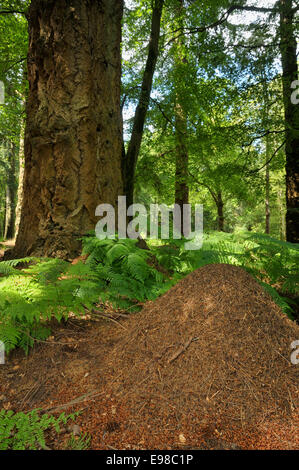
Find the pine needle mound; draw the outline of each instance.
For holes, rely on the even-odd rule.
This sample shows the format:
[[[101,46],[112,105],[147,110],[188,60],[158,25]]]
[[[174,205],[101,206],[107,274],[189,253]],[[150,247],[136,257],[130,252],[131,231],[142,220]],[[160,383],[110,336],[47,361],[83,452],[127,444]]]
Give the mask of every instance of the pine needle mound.
[[[252,423],[271,418],[283,418],[298,410],[299,365],[291,364],[291,343],[299,338],[299,327],[285,316],[269,295],[248,273],[239,267],[223,264],[206,265],[190,274],[157,300],[147,303],[141,312],[130,317],[107,360],[111,386],[115,394],[128,400],[135,417],[150,413],[158,419],[159,415],[174,415],[178,418],[213,416],[227,417],[237,424]]]

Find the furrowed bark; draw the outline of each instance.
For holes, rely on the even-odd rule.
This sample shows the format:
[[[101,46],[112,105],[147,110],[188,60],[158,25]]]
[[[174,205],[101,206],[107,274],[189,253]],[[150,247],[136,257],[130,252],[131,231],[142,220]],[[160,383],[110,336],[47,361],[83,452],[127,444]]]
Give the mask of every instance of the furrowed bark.
[[[121,64],[120,58],[121,24],[123,4],[122,0],[59,0],[32,0],[29,12],[29,42],[28,67],[29,93],[27,103],[27,119],[25,133],[25,164],[21,218],[13,257],[21,257],[30,255],[72,258],[77,255],[80,248],[79,238],[96,226],[95,208],[102,203],[116,204],[118,195],[123,193],[121,169],[122,139],[122,122],[120,110],[120,86]]]

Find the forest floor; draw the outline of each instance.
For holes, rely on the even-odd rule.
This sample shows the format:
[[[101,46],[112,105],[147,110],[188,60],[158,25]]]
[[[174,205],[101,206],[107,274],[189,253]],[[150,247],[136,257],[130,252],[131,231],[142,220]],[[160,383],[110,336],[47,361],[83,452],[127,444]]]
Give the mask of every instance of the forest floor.
[[[298,367],[285,364],[284,336],[289,349],[288,334],[298,335],[299,328],[280,315],[275,305],[244,272],[247,282],[243,294],[238,287],[245,282],[238,270],[225,271],[210,279],[212,268],[205,267],[196,272],[202,272],[200,281],[193,272],[158,300],[147,303],[142,316],[138,314],[125,318],[117,312],[111,312],[110,321],[72,317],[64,324],[52,323],[52,337],[45,341],[39,341],[26,357],[21,349],[13,351],[4,365],[0,367],[0,408],[17,412],[41,408],[44,412],[56,414],[80,411],[75,425],[62,428],[60,433],[48,432],[47,445],[50,449],[65,449],[72,434],[86,433],[91,436],[91,449],[293,449],[299,449],[298,376]],[[175,321],[181,322],[198,309],[192,291],[200,303],[202,299],[196,287],[201,284],[208,310],[205,327],[215,339],[215,348],[208,360],[224,362],[217,372],[216,362],[210,364],[211,374],[206,373],[199,337],[183,342],[180,332],[196,332],[194,316],[189,316],[187,329],[180,328],[169,319],[175,316]],[[224,349],[217,349],[218,336],[209,320],[230,297],[229,309],[232,334],[226,341],[232,357],[227,357]],[[224,370],[223,391],[229,377],[232,394],[217,400],[217,383],[210,382],[201,397],[198,385],[201,380],[199,374],[209,377],[215,369],[215,382],[219,381],[217,374]],[[237,298],[243,303],[242,318],[245,341],[250,337],[243,353],[248,355],[248,360],[242,360],[243,349],[235,353],[236,344],[230,339],[240,336]],[[244,414],[240,416],[215,413],[214,402],[224,411],[224,403],[231,405],[229,400],[244,404]],[[150,367],[143,370],[146,365],[152,363],[152,346],[159,355],[158,366],[148,382]],[[236,283],[235,294],[221,289],[223,278]],[[185,393],[189,386],[188,376],[198,393],[198,403],[195,407],[191,392]],[[277,342],[275,332],[278,326],[281,343],[277,344],[279,357],[266,349]],[[266,357],[264,370],[258,359],[253,361],[251,355],[259,350]],[[227,375],[226,370],[238,363],[238,353],[243,366]],[[227,337],[225,315],[216,317],[224,322],[221,328],[214,324]],[[242,295],[248,296],[249,289],[256,302],[249,298],[245,305]],[[256,305],[260,306],[257,322],[253,315]],[[275,319],[272,323],[263,321],[269,314]],[[269,341],[263,346],[264,332],[269,335]],[[152,329],[144,341],[144,336],[150,323]],[[256,345],[255,326],[260,341]],[[135,369],[130,367],[128,360],[137,365]],[[260,384],[266,389],[263,393],[256,384]],[[263,383],[254,381],[259,374]],[[214,295],[220,283],[220,295]],[[205,281],[209,286],[209,293],[204,287]],[[179,397],[174,392],[178,385]],[[191,301],[186,303],[184,295]]]

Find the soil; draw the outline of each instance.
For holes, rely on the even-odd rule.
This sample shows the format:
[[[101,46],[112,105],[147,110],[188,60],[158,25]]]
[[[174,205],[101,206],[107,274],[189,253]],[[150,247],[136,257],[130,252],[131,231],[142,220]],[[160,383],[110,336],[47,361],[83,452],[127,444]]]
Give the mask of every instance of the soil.
[[[82,431],[92,435],[91,449],[299,449],[299,393],[299,366],[291,363],[291,343],[299,338],[299,327],[284,315],[270,297],[250,275],[238,267],[226,265],[208,265],[190,274],[156,301],[147,303],[140,313],[125,317],[119,312],[107,311],[107,321],[93,317],[81,319],[71,318],[66,325],[52,324],[53,335],[45,342],[39,342],[26,358],[22,351],[14,351],[0,370],[0,408],[22,411],[37,408],[56,414],[81,410],[77,423]],[[66,427],[60,435],[49,433],[47,445],[51,448],[64,448],[71,432]]]

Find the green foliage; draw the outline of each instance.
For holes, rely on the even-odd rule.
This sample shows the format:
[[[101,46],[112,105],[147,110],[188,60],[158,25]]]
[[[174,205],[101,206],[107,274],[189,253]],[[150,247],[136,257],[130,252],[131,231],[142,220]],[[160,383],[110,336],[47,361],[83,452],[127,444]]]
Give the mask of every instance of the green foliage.
[[[5,345],[7,354],[16,347],[22,347],[26,353],[36,340],[45,340],[51,332],[48,326],[50,319],[55,318],[59,321],[67,319],[70,313],[79,315],[84,313],[100,301],[104,303],[109,302],[115,307],[135,311],[140,310],[140,304],[148,300],[153,300],[167,289],[174,281],[165,280],[163,275],[150,265],[151,253],[136,246],[136,240],[99,240],[94,237],[85,237],[83,241],[83,254],[89,254],[86,264],[80,263],[72,265],[65,261],[57,259],[47,259],[27,258],[19,260],[0,262],[0,287],[1,291],[0,300],[0,339]],[[30,264],[26,268],[20,269],[17,265]]]
[[[167,268],[183,275],[208,264],[221,263],[230,264],[242,267],[252,274],[272,296],[274,300],[288,316],[292,317],[292,309],[293,301],[279,293],[295,296],[299,296],[299,276],[298,272],[299,258],[299,246],[295,244],[284,242],[262,234],[247,232],[232,234],[217,232],[212,232],[205,235],[202,249],[194,251],[186,251],[183,246],[184,240],[172,241],[171,245],[156,247],[155,252],[159,262]]]
[[[82,434],[81,434],[77,437],[72,435],[68,441],[67,443],[66,450],[87,450],[90,448],[91,442],[91,436],[90,436],[86,433]]]
[[[244,254],[244,266],[248,268],[254,275],[262,281],[266,281],[271,285],[280,287],[281,292],[299,295],[299,275],[298,271],[299,259],[299,245],[278,240],[263,234],[249,234],[244,236],[245,242],[247,241],[247,248]]]
[[[194,251],[185,250],[184,246],[185,240],[171,240],[165,244],[149,241],[149,250],[140,249],[136,240],[100,240],[93,236],[83,238],[83,253],[88,255],[86,262],[73,265],[58,259],[44,259],[28,258],[0,263],[0,290],[0,341],[4,342],[7,353],[18,346],[27,352],[36,340],[44,340],[50,335],[49,320],[55,318],[59,321],[67,319],[70,313],[80,315],[93,308],[96,303],[110,303],[116,308],[124,309],[129,312],[138,311],[146,300],[153,300],[166,291],[183,276],[205,265],[213,263],[225,263],[243,267],[260,282],[286,314],[292,317],[292,301],[287,297],[299,295],[299,279],[298,275],[299,251],[298,245],[280,241],[268,236],[248,232],[232,234],[216,232],[206,234],[202,248]],[[172,275],[167,277],[153,266],[158,263]],[[26,268],[17,267],[27,264]]]
[[[135,311],[140,308],[139,304],[149,300],[153,300],[166,290],[169,286],[169,281],[165,280],[163,275],[150,265],[150,260],[153,255],[150,251],[141,249],[136,245],[137,240],[126,239],[118,240],[100,240],[94,237],[87,237],[83,239],[83,253],[89,255],[86,264],[91,268],[98,280],[102,288],[101,297],[103,302],[108,301],[112,303],[115,307]]]
[[[3,277],[0,278],[0,287],[1,291],[0,302],[0,340],[4,342],[7,353],[18,346],[22,348],[27,352],[36,339],[44,340],[51,334],[47,324],[51,318],[55,318],[59,321],[68,317],[70,312],[80,315],[98,300],[100,292],[100,287],[91,269],[81,263],[73,265],[58,259],[38,260],[34,258],[27,258],[23,260],[4,261],[0,263],[0,271]],[[32,263],[29,267],[21,270],[13,267],[26,261]]]
[[[38,409],[27,413],[20,412],[16,414],[12,411],[0,410],[0,450],[31,450],[46,449],[45,432],[53,427],[58,434],[60,431],[60,424],[66,424],[70,419],[74,420],[78,413],[72,414],[67,416],[63,412],[59,417],[55,418],[54,416],[46,414],[40,414]]]

